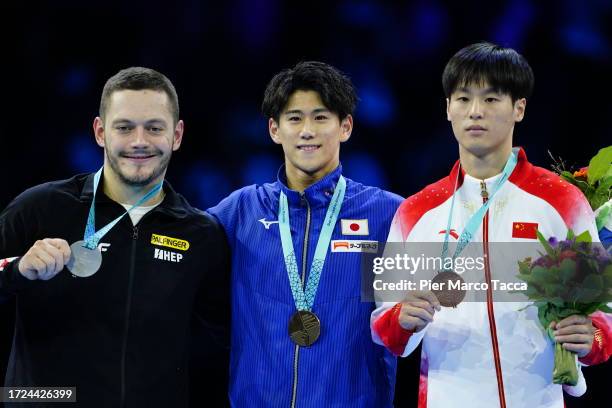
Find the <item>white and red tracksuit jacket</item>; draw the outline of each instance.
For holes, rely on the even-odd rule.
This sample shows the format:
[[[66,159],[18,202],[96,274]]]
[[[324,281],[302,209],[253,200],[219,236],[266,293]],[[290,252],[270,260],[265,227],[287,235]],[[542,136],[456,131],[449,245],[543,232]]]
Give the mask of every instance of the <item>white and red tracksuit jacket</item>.
[[[488,293],[486,302],[463,302],[456,308],[444,308],[435,314],[433,322],[416,334],[399,327],[398,317],[401,305],[391,302],[379,303],[371,318],[372,337],[375,342],[384,345],[396,355],[407,356],[422,342],[421,373],[419,392],[419,408],[442,408],[461,407],[564,408],[562,386],[552,383],[554,347],[539,324],[536,307],[521,309],[524,303],[494,302]],[[568,227],[577,233],[589,230],[593,238],[598,239],[593,214],[581,191],[551,172],[530,164],[521,148],[516,167],[508,180],[497,193],[472,241],[483,243],[483,252],[488,252],[489,242],[525,242],[535,238],[520,238],[524,233],[513,231],[519,224],[535,223],[544,236],[554,236],[564,240]],[[387,242],[442,242],[447,224],[453,190],[457,181],[456,199],[451,227],[460,234],[470,216],[483,204],[481,181],[462,172],[457,179],[460,167],[458,161],[448,176],[405,200],[395,214]],[[597,330],[592,352],[580,361],[585,364],[594,364],[605,361],[612,353],[612,318],[602,313],[592,316]],[[495,279],[495,261],[489,258],[485,265],[485,280]],[[571,395],[581,395],[586,389],[581,372],[581,382],[575,387],[565,387]],[[484,180],[488,192],[500,175]]]

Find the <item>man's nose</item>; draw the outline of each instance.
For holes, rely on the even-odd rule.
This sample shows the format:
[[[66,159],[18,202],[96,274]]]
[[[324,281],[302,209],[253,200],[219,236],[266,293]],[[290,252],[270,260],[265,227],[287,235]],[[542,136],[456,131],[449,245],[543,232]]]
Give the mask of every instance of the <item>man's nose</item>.
[[[301,130],[299,134],[300,138],[306,139],[310,139],[314,137],[314,125],[310,119],[306,119],[303,123],[304,123]]]
[[[482,103],[476,99],[474,99],[470,105],[469,114],[470,119],[474,120],[477,119],[481,119],[483,116]]]
[[[134,136],[132,141],[132,145],[140,146],[145,145],[148,143],[146,137],[146,131],[144,127],[145,126],[139,125],[134,129]]]

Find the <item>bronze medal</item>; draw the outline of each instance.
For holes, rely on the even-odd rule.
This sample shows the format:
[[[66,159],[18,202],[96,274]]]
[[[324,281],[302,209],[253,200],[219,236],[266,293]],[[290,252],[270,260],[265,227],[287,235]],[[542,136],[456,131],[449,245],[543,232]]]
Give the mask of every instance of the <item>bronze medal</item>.
[[[289,335],[292,341],[296,344],[303,347],[308,347],[315,343],[319,336],[321,328],[319,318],[312,312],[305,310],[300,310],[293,314],[289,321],[288,330]]]
[[[462,277],[458,274],[449,270],[438,272],[438,274],[432,279],[432,283],[444,284],[443,285],[441,290],[431,290],[436,296],[439,301],[441,306],[455,308],[462,302],[466,295],[466,291],[462,287],[465,283]],[[450,283],[452,282],[453,285],[452,289]],[[455,288],[455,286],[459,286],[459,288]]]

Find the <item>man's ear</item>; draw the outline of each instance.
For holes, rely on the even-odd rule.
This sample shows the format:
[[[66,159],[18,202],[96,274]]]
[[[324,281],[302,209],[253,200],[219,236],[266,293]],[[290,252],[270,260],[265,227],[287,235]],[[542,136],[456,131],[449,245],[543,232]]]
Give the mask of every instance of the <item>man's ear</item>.
[[[268,124],[269,132],[271,139],[277,144],[281,144],[281,141],[278,132],[279,128],[278,123],[273,119],[275,118],[269,118]]]
[[[180,147],[181,144],[184,131],[184,124],[183,120],[179,120],[176,125],[175,128],[173,136],[173,146],[172,150],[177,151]]]
[[[344,142],[348,140],[350,137],[352,132],[353,126],[353,119],[352,115],[349,114],[341,121],[340,125],[341,133],[340,138],[340,142]]]
[[[449,111],[450,99],[448,98],[446,98],[446,107],[447,121],[451,121],[451,119]]]
[[[526,98],[522,98],[515,101],[514,106],[514,118],[515,122],[521,122],[523,119],[525,114],[526,106]]]
[[[96,142],[99,146],[104,148],[105,147],[104,140],[104,134],[105,130],[104,128],[103,121],[100,117],[96,117],[94,120],[93,125],[93,129]]]

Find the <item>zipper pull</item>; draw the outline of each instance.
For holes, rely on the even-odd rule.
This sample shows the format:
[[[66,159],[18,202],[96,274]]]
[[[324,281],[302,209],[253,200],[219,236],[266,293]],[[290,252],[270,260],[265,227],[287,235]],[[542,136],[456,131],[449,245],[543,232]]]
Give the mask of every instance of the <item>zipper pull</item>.
[[[135,226],[133,228],[133,240],[137,240],[138,238],[138,228],[139,227]]]
[[[480,180],[481,188],[481,195],[485,200],[488,199],[489,195],[487,189],[486,184],[484,180],[482,180],[481,182]]]

